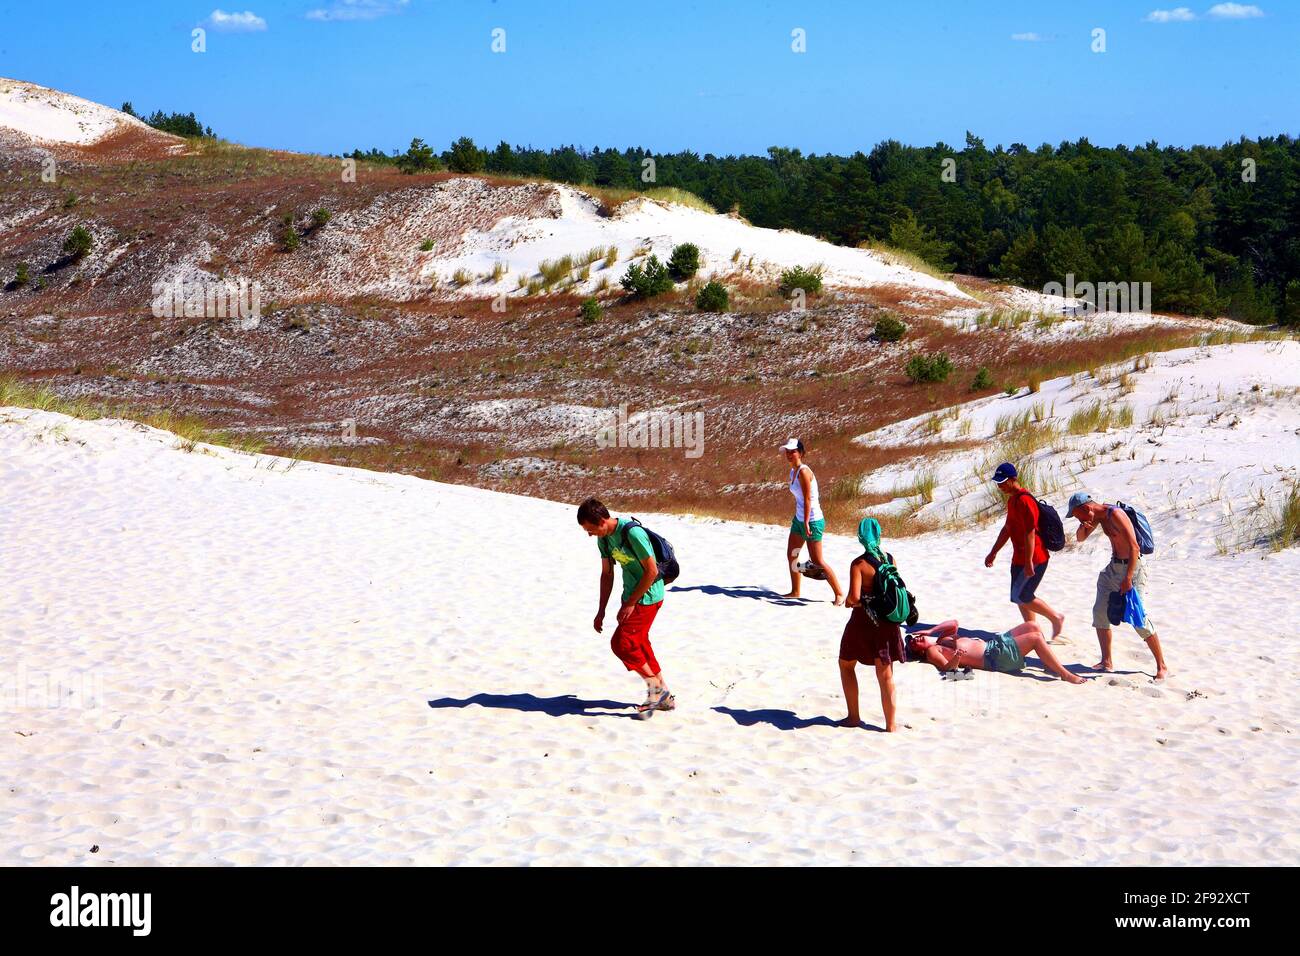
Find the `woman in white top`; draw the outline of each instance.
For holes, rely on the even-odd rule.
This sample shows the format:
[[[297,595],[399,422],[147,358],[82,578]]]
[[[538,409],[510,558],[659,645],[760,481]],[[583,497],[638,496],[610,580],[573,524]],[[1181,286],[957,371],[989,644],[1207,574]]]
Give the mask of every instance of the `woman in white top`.
[[[834,605],[843,605],[844,596],[833,570],[823,559],[822,546],[825,523],[819,500],[817,480],[812,470],[803,460],[805,450],[802,441],[792,438],[781,448],[791,466],[788,485],[795,502],[795,513],[788,538],[787,553],[791,582],[791,591],[783,597],[800,598],[801,573],[796,569],[803,546],[807,543],[811,562],[822,570],[834,593]]]

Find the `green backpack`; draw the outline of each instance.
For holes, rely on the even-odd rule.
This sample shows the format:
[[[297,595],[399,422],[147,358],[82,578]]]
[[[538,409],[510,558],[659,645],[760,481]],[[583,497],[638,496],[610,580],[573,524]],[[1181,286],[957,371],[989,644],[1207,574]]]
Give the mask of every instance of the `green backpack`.
[[[878,561],[865,551],[863,557],[875,570],[872,596],[867,607],[878,618],[897,624],[913,625],[918,621],[919,615],[914,597],[907,588],[893,561],[893,555],[886,553],[886,561]]]

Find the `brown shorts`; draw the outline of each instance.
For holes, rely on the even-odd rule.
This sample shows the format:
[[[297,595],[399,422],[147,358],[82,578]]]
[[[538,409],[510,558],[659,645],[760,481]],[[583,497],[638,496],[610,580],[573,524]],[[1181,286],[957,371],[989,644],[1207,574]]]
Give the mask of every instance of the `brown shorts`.
[[[839,653],[840,660],[854,660],[864,664],[875,664],[904,663],[906,659],[900,626],[884,620],[874,624],[861,607],[854,607],[842,635]]]

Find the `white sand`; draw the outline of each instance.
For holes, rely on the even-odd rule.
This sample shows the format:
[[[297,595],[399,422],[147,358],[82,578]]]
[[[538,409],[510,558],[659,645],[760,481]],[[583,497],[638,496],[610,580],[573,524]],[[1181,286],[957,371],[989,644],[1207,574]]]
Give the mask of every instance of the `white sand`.
[[[903,731],[893,736],[826,725],[843,714],[835,660],[845,612],[829,607],[825,585],[806,582],[819,603],[795,607],[744,596],[744,590],[784,586],[783,529],[661,516],[652,523],[676,543],[686,569],[655,626],[655,644],[680,708],[644,723],[625,718],[643,687],[618,664],[590,624],[598,592],[596,546],[575,525],[572,505],[233,452],[177,450],[174,436],[121,422],[80,422],[49,413],[0,409],[0,632],[5,650],[0,689],[0,864],[283,863],[1126,863],[1294,863],[1300,844],[1296,751],[1300,550],[1221,557],[1205,549],[1152,563],[1151,602],[1175,677],[1155,687],[1146,650],[1130,630],[1117,635],[1117,675],[1074,688],[1053,680],[982,673],[954,685],[923,664],[898,667]],[[993,528],[890,542],[929,622],[954,615],[973,628],[1004,628],[1017,619],[1006,599],[1007,568],[982,569]],[[1066,663],[1097,659],[1088,620],[1100,550],[1057,556],[1041,593],[1068,613]],[[589,716],[529,709],[522,695],[592,701]],[[881,723],[873,677],[863,673],[863,718]],[[848,538],[831,537],[826,550],[840,568],[857,552]],[[73,692],[60,707],[47,706],[47,680]],[[477,698],[490,706],[428,706]]]
[[[505,217],[487,231],[466,231],[460,248],[450,257],[435,251],[424,272],[448,280],[461,268],[478,277],[490,272],[497,263],[505,263],[511,270],[497,282],[477,282],[463,288],[460,294],[475,297],[516,292],[519,275],[535,276],[541,262],[615,245],[620,259],[609,269],[599,260],[591,264],[590,278],[577,282],[571,291],[593,292],[604,278],[616,292],[629,261],[644,262],[652,253],[666,264],[676,244],[692,242],[700,249],[700,279],[745,275],[773,283],[784,269],[821,266],[825,283],[831,287],[863,287],[891,285],[914,289],[919,301],[931,296],[974,302],[952,282],[890,262],[877,252],[836,245],[793,231],[756,227],[739,218],[641,197],[620,205],[613,216],[602,216],[598,203],[589,195],[571,187],[556,185],[562,212],[557,218]]]
[[[142,129],[150,129],[144,123],[132,116],[91,101],[66,93],[25,82],[0,77],[0,130],[8,129],[43,143],[85,146],[93,144],[124,127],[136,126]]]

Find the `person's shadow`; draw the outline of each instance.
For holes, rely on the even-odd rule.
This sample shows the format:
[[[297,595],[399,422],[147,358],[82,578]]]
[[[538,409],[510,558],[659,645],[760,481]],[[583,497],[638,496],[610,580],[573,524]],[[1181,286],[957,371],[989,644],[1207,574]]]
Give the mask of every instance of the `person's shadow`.
[[[739,725],[747,727],[762,723],[767,724],[783,731],[798,730],[816,726],[837,727],[840,725],[834,720],[825,716],[809,718],[801,718],[791,711],[775,709],[747,710],[715,705],[712,710],[730,717]],[[865,728],[883,732],[884,728],[864,723]]]
[[[695,591],[711,596],[724,596],[734,598],[743,598],[768,601],[770,603],[787,606],[801,606],[809,602],[803,598],[788,598],[771,589],[750,585],[727,587],[712,584],[687,587],[674,586],[668,589],[673,592],[688,592]]]
[[[629,718],[633,714],[613,712],[633,708],[633,704],[608,700],[585,700],[572,695],[543,698],[530,694],[498,695],[481,693],[465,699],[445,698],[426,701],[431,709],[462,708],[473,706],[498,709],[508,709],[528,713],[542,713],[552,717],[577,716]]]

